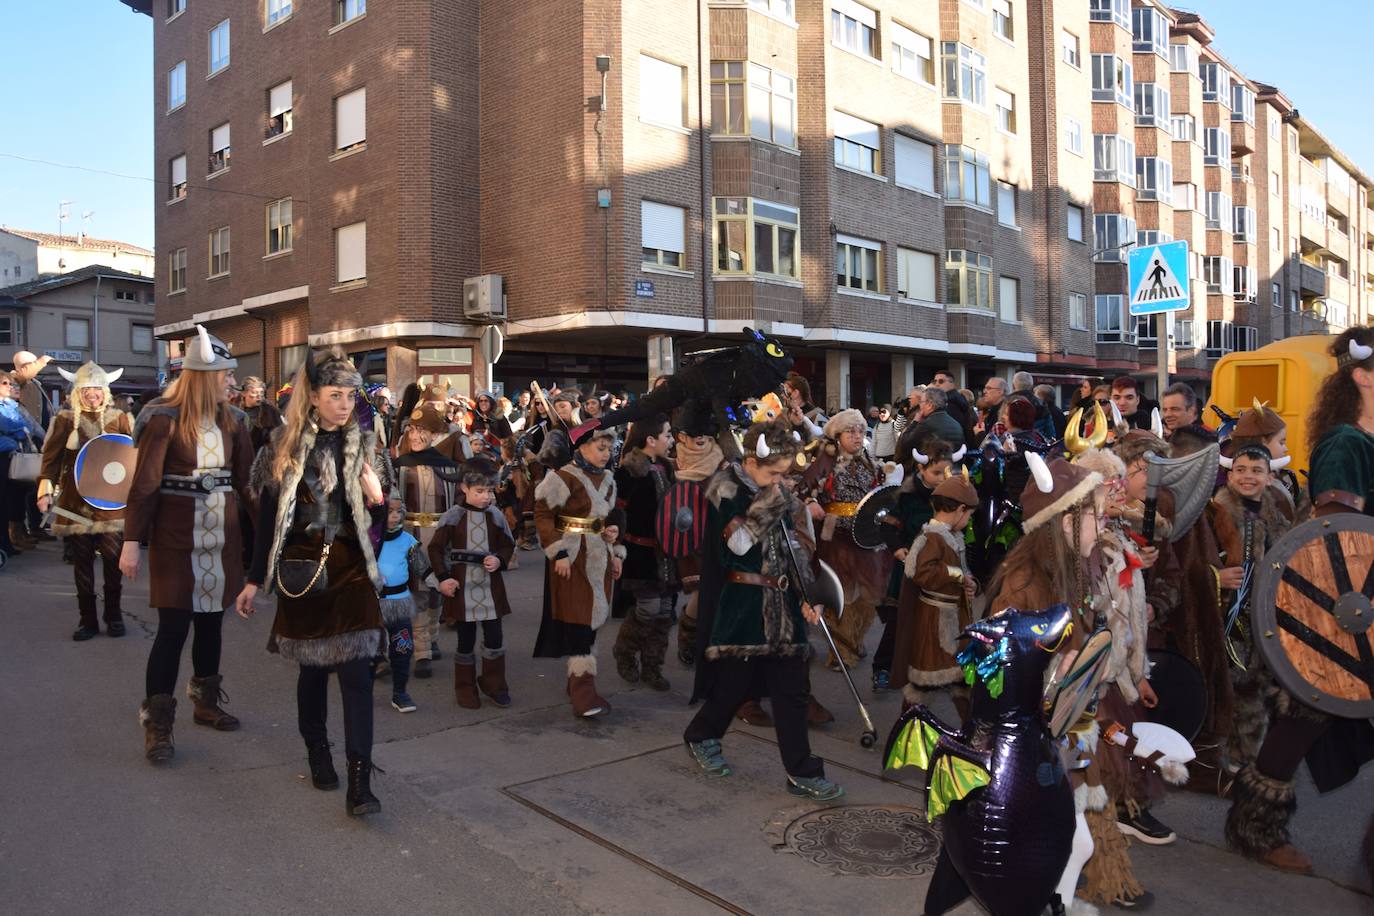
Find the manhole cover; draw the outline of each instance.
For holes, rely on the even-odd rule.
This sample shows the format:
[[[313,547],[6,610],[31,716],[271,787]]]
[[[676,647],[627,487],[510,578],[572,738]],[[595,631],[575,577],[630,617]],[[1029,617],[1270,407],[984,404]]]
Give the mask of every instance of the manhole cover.
[[[784,838],[786,848],[817,865],[839,875],[887,878],[909,878],[932,872],[940,846],[940,835],[926,820],[924,812],[918,809],[892,806],[843,806],[807,812],[787,826]]]

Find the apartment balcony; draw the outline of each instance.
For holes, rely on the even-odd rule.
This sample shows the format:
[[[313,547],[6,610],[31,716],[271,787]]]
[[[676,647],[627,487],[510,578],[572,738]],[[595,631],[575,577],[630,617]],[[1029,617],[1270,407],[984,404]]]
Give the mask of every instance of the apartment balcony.
[[[1302,262],[1299,266],[1299,287],[1303,298],[1312,297],[1324,297],[1327,293],[1327,278],[1325,273],[1321,268]]]
[[[1232,120],[1230,123],[1231,127],[1231,143],[1233,156],[1239,156],[1256,152],[1256,129],[1254,125],[1245,121]]]

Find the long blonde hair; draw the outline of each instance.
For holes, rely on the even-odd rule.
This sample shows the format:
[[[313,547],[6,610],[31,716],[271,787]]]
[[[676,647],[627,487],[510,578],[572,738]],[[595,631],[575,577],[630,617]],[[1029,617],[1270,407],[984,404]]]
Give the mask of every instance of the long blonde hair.
[[[298,369],[293,379],[291,396],[284,413],[284,427],[275,446],[270,469],[272,479],[279,484],[289,475],[299,470],[300,462],[297,453],[302,435],[306,427],[312,424],[310,395],[313,391],[306,367],[315,354],[309,354]]]
[[[228,403],[223,400],[223,384],[219,370],[212,371],[184,370],[163,395],[163,405],[177,409],[175,436],[180,445],[188,448],[194,446],[200,426],[212,422],[231,432],[237,429],[238,424]]]

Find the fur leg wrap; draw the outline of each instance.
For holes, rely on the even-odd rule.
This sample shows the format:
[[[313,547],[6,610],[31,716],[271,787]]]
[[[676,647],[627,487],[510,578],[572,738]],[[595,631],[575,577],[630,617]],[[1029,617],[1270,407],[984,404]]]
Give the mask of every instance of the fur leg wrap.
[[[1094,851],[1082,870],[1085,883],[1081,896],[1090,902],[1102,906],[1122,897],[1136,897],[1144,891],[1134,876],[1126,839],[1121,833],[1116,822],[1115,805],[1110,803],[1104,811],[1086,811],[1083,815],[1090,829]]]
[[[1250,764],[1240,771],[1233,787],[1233,802],[1225,823],[1225,837],[1229,846],[1247,856],[1259,859],[1274,850],[1289,843],[1287,826],[1296,809],[1295,783],[1267,777]]]
[[[595,656],[589,655],[569,657],[567,664],[569,677],[577,677],[589,674],[595,676],[597,672],[597,664]]]

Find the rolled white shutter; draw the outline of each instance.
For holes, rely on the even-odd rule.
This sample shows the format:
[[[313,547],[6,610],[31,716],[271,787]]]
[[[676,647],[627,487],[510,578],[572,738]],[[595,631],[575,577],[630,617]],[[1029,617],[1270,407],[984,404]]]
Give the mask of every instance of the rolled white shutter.
[[[366,222],[361,222],[336,229],[336,248],[337,282],[342,283],[365,278],[367,274],[366,267]]]
[[[336,149],[344,149],[366,140],[366,91],[365,87],[336,98]]]
[[[642,247],[680,253],[685,253],[685,209],[645,200],[641,204],[641,221]]]
[[[877,27],[876,11],[851,0],[834,0],[833,8],[865,25],[873,29]]]
[[[275,117],[292,108],[292,81],[287,81],[274,87],[270,90],[269,117]]]
[[[217,152],[230,146],[230,125],[227,123],[216,127],[212,130],[211,137],[211,152]]]
[[[171,182],[174,186],[181,185],[186,183],[186,157],[182,155],[175,158],[171,161]]]
[[[896,180],[898,184],[919,189],[933,193],[935,189],[934,184],[934,145],[898,134],[895,138],[896,164]]]
[[[880,129],[877,125],[836,110],[833,114],[835,135],[873,149],[881,149]]]

